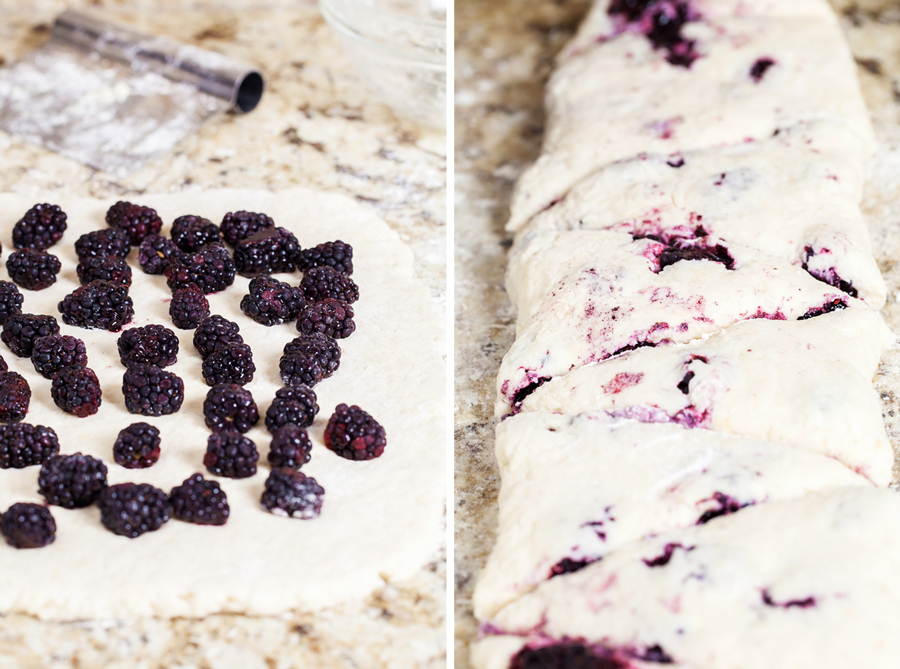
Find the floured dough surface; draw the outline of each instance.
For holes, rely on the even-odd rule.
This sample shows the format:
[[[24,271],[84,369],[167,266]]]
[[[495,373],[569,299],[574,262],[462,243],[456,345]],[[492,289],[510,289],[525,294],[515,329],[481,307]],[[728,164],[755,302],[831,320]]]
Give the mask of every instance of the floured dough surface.
[[[445,373],[442,323],[432,302],[413,277],[411,252],[383,222],[344,197],[297,189],[275,193],[245,189],[141,196],[134,201],[156,208],[164,222],[164,234],[178,215],[198,214],[218,223],[227,211],[264,211],[295,234],[303,247],[340,238],[354,247],[354,277],[362,298],[355,304],[357,331],[339,343],[343,351],[339,372],[316,387],[320,412],[309,432],[314,443],[311,460],[301,471],[316,478],[326,491],[321,517],[307,521],[287,519],[264,512],[258,504],[269,469],[266,459],[270,438],[262,422],[248,433],[260,452],[259,473],[246,480],[218,479],[229,498],[232,513],[225,527],[199,527],[171,519],[162,529],[132,540],[110,533],[100,523],[98,509],[68,510],[51,507],[58,526],[56,543],[38,550],[20,551],[0,545],[0,610],[23,612],[50,619],[200,616],[221,610],[261,615],[323,606],[366,594],[389,579],[407,577],[429,560],[440,540],[445,472]],[[168,368],[184,379],[186,399],[179,413],[156,418],[128,414],[121,393],[123,369],[115,347],[119,334],[60,325],[61,332],[83,339],[104,393],[100,412],[86,419],[68,416],[52,404],[49,382],[36,373],[28,359],[18,358],[3,346],[3,358],[28,379],[34,394],[26,422],[53,426],[59,435],[62,453],[87,452],[107,462],[110,483],[148,482],[168,492],[195,471],[212,478],[202,465],[208,434],[201,408],[208,389],[200,373],[201,359],[191,343],[193,332],[173,328],[167,311],[170,293],[162,276],[148,276],[138,268],[135,248],[129,257],[134,270],[135,319],[128,327],[159,323],[175,330],[182,344],[176,364]],[[212,311],[239,323],[258,370],[248,386],[263,414],[281,383],[277,365],[284,345],[298,334],[291,323],[268,328],[251,321],[238,308],[250,280],[238,276],[232,288],[209,296]],[[51,251],[59,255],[63,265],[58,283],[43,292],[25,291],[24,312],[58,314],[55,304],[78,285],[73,243],[82,232],[105,227],[105,212],[112,201],[70,200],[57,202],[68,214],[69,230]],[[334,455],[322,444],[322,431],[336,405],[343,402],[362,406],[386,428],[388,445],[381,459],[354,463]],[[112,446],[119,429],[142,420],[160,428],[163,452],[158,463],[147,470],[126,470],[112,461]],[[0,509],[20,501],[43,502],[37,490],[38,467],[0,471]],[[9,246],[12,225],[34,202],[11,194],[0,196],[4,248]],[[275,275],[296,285],[301,274]]]

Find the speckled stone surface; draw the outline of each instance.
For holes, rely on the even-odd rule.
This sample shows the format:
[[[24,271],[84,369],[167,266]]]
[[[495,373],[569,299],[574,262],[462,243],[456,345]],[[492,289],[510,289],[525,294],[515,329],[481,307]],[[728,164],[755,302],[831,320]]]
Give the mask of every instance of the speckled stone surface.
[[[113,178],[0,132],[0,191],[13,191],[51,202],[72,196],[136,198],[146,192],[188,192],[221,187],[281,189],[299,185],[346,194],[363,203],[388,222],[414,250],[418,274],[443,309],[446,299],[446,140],[443,131],[429,130],[399,118],[375,98],[355,74],[314,3],[245,0],[217,2],[84,0],[4,0],[0,5],[0,64],[8,63],[47,40],[53,17],[65,7],[89,8],[148,31],[212,49],[259,66],[268,88],[258,108],[248,115],[227,115],[212,121],[165,156],[123,179]],[[0,616],[0,666],[5,668],[193,667],[213,669],[420,667],[445,667],[445,558],[443,549],[411,581],[388,584],[364,600],[314,612],[293,611],[281,617],[214,616],[201,620],[96,621],[52,624],[21,616]]]
[[[493,453],[495,420],[493,416],[494,381],[502,356],[514,340],[514,311],[503,288],[506,254],[511,238],[504,230],[513,182],[539,154],[543,119],[543,86],[552,68],[553,57],[576,28],[590,4],[584,0],[537,2],[530,0],[500,0],[488,3],[471,0],[459,0],[456,5],[456,67],[455,332],[456,342],[455,471],[457,492],[455,502],[455,585],[456,589],[455,664],[460,669],[469,668],[468,645],[478,633],[471,611],[471,592],[494,541],[499,478]],[[895,2],[833,0],[859,65],[859,76],[881,146],[870,165],[863,208],[871,228],[877,258],[890,292],[883,314],[894,331],[900,333],[900,48],[900,9]],[[883,397],[885,423],[896,453],[900,451],[900,350],[894,348],[885,355],[874,382]],[[895,463],[895,486],[899,473]]]

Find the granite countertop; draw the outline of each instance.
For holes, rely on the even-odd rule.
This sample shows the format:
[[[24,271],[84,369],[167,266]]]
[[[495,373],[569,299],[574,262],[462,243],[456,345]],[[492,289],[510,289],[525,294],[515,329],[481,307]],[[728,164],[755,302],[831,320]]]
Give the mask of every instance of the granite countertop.
[[[217,117],[162,158],[120,180],[1,133],[0,191],[13,191],[51,202],[74,196],[137,198],[142,194],[233,187],[276,190],[304,186],[349,195],[387,221],[413,249],[418,277],[428,286],[440,310],[446,304],[446,134],[399,118],[371,94],[347,62],[333,33],[313,2],[235,0],[213,3],[172,0],[5,0],[0,7],[0,64],[9,63],[47,40],[52,19],[65,8],[86,8],[155,33],[214,50],[258,66],[266,78],[266,94],[252,114]],[[23,616],[0,615],[0,665],[22,667],[54,667],[169,666],[252,669],[278,666],[355,667],[440,667],[445,665],[445,561],[443,548],[409,582],[389,583],[366,599],[315,612],[294,611],[280,618],[219,615],[200,620],[99,621],[49,624]]]
[[[455,293],[456,388],[455,425],[455,505],[456,667],[469,668],[468,645],[477,636],[477,625],[471,613],[471,592],[492,546],[497,522],[498,474],[494,454],[493,394],[500,360],[513,341],[515,312],[503,289],[506,255],[512,236],[504,231],[511,191],[516,178],[539,154],[543,124],[543,87],[551,71],[554,56],[572,34],[591,3],[585,0],[538,2],[531,0],[499,0],[490,3],[462,0],[456,2]],[[888,285],[888,301],[882,313],[891,329],[900,333],[900,157],[900,7],[886,0],[833,0],[858,65],[862,88],[881,144],[869,167],[863,210],[873,235],[873,248]],[[896,453],[900,451],[900,351],[896,347],[885,354],[874,383],[883,397],[886,428]],[[895,487],[899,478],[895,463]]]

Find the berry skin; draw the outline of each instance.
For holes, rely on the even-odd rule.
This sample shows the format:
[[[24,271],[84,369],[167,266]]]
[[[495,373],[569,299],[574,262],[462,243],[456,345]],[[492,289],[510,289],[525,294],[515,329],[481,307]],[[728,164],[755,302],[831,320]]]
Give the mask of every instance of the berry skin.
[[[57,257],[44,251],[38,251],[31,249],[24,249],[10,254],[6,261],[6,265],[9,276],[18,286],[30,290],[39,291],[47,288],[55,283],[62,264]]]
[[[301,519],[312,519],[320,515],[325,490],[317,483],[316,479],[307,476],[300,472],[285,468],[278,468],[271,471],[265,483],[265,489],[261,498],[262,507],[276,515]]]
[[[222,291],[233,284],[235,276],[235,264],[225,247],[220,245],[213,245],[197,253],[184,255],[180,260],[172,262],[164,271],[170,291],[185,287],[193,283],[206,294]]]
[[[280,374],[285,385],[291,386],[300,384],[312,387],[320,381],[333,375],[340,365],[341,350],[336,341],[327,335],[315,333],[310,335],[301,335],[286,344],[284,348],[284,353],[280,360]]]
[[[132,270],[125,259],[110,256],[108,257],[96,257],[88,258],[78,264],[76,270],[80,282],[83,286],[94,280],[103,280],[129,288],[132,283]]]
[[[248,345],[240,343],[230,343],[219,348],[205,358],[202,364],[202,374],[205,382],[211,386],[224,383],[242,385],[251,382],[256,369],[252,356],[252,351]]]
[[[193,344],[204,360],[217,349],[232,343],[245,343],[239,332],[239,325],[219,315],[213,315],[208,318],[204,319],[194,333]]]
[[[174,242],[170,239],[158,234],[150,234],[140,243],[138,254],[138,262],[145,274],[156,275],[163,274],[165,270],[171,263],[179,260],[183,257],[183,253]]]
[[[69,455],[53,455],[43,463],[38,478],[39,491],[48,503],[70,509],[87,507],[92,504],[107,486],[107,467],[101,460],[79,453]]]
[[[333,242],[327,242],[311,248],[301,250],[297,258],[297,268],[305,272],[313,268],[326,266],[348,276],[353,272],[352,260],[353,252],[352,246],[338,240]]]
[[[267,214],[242,211],[226,213],[220,226],[225,242],[234,247],[242,240],[262,230],[274,227],[274,222]]]
[[[206,424],[213,432],[219,432],[235,430],[241,433],[245,433],[255,425],[259,419],[258,409],[250,391],[237,384],[224,383],[215,385],[208,391],[203,407],[203,412]]]
[[[90,329],[101,329],[113,332],[121,330],[123,326],[131,321],[134,315],[133,301],[125,287],[101,280],[95,280],[77,289],[65,297],[58,305],[58,309],[62,315],[63,322],[69,325]]]
[[[249,285],[249,294],[245,295],[240,304],[241,310],[254,321],[267,326],[271,326],[296,319],[305,302],[300,290],[266,275],[262,275],[254,278]]]
[[[161,445],[160,432],[156,427],[144,422],[134,423],[123,429],[119,433],[113,447],[113,455],[116,463],[128,469],[146,468],[150,467],[157,462],[160,456]]]
[[[123,483],[107,487],[101,494],[98,500],[103,525],[115,534],[131,538],[135,538],[147,532],[157,530],[169,520],[170,510],[169,499],[165,492],[148,484]]]
[[[379,457],[383,452],[386,445],[385,430],[374,418],[357,406],[349,406],[345,404],[341,404],[336,407],[335,412],[329,420],[324,433],[324,442],[326,447],[342,457],[352,460],[369,460]]]
[[[156,211],[151,208],[126,202],[120,201],[110,207],[106,215],[106,220],[109,227],[125,232],[132,245],[139,245],[144,238],[151,234],[159,233],[162,222]]]
[[[127,234],[120,230],[114,229],[102,229],[83,234],[75,243],[76,254],[80,262],[90,257],[107,257],[111,256],[125,258],[129,253],[131,246]]]
[[[306,305],[300,311],[296,325],[298,331],[303,334],[320,333],[336,339],[349,337],[355,330],[354,311],[352,306],[339,300],[328,298],[323,301]]]
[[[123,377],[122,391],[124,396],[126,408],[130,413],[148,416],[157,416],[175,413],[180,409],[184,399],[184,383],[182,379],[173,373],[152,365],[133,365],[127,369]]]
[[[172,239],[179,249],[185,252],[192,253],[200,250],[211,244],[221,244],[221,236],[219,227],[207,219],[199,216],[187,215],[176,218],[173,223],[171,234]]]
[[[300,284],[304,296],[311,302],[319,302],[329,298],[340,300],[351,305],[359,299],[359,289],[353,280],[330,267],[316,267],[306,272]]]
[[[17,249],[23,249],[28,248],[40,251],[46,250],[60,239],[67,228],[67,215],[58,206],[44,203],[34,205],[15,225],[13,229],[13,246]]]
[[[213,525],[220,526],[225,524],[230,514],[230,509],[225,492],[221,488],[218,482],[213,480],[206,480],[199,472],[186,479],[181,485],[172,489],[170,496],[170,503],[173,517],[182,521],[202,525]]]
[[[1,371],[0,376],[0,422],[14,422],[21,421],[27,413],[31,397],[31,390],[26,379],[15,371]]]
[[[68,367],[62,369],[53,377],[51,387],[51,395],[55,404],[65,412],[78,417],[84,417],[95,414],[99,409],[101,402],[102,391],[97,377],[94,371],[86,367]]]
[[[203,320],[210,316],[210,309],[209,302],[204,293],[196,285],[192,284],[184,288],[175,289],[169,307],[169,313],[173,323],[179,329],[188,330],[197,328]]]
[[[258,453],[255,443],[236,432],[223,432],[210,435],[206,454],[202,462],[212,474],[237,479],[253,476],[257,470]]]
[[[268,456],[268,462],[273,467],[283,467],[293,469],[300,469],[303,464],[310,462],[312,443],[305,428],[291,424],[287,424],[277,430],[272,439]]]
[[[55,431],[49,427],[24,423],[14,423],[16,424],[0,425],[0,469],[14,468],[19,469],[35,465],[42,464],[59,452],[59,442]]]
[[[56,524],[50,511],[46,506],[30,503],[15,503],[0,516],[0,531],[10,546],[20,549],[39,548],[49,545],[55,540]]]
[[[88,362],[85,345],[83,341],[73,336],[58,334],[38,338],[34,342],[31,355],[31,360],[36,372],[40,374],[47,379],[52,379],[56,373],[67,367],[86,367]]]
[[[283,426],[290,424],[305,427],[310,426],[319,410],[316,393],[309,387],[304,384],[279,389],[266,413],[265,424],[270,433],[274,433]]]
[[[236,244],[234,250],[234,260],[236,269],[242,276],[250,277],[281,272],[292,272],[295,268],[295,258],[300,249],[299,243],[294,235],[284,228],[274,227],[261,230],[247,237]]]
[[[155,365],[161,368],[169,366],[176,362],[179,349],[179,340],[173,331],[161,325],[153,324],[126,330],[118,337],[117,345],[121,363],[127,368],[136,364],[146,364]]]
[[[9,317],[3,325],[2,332],[0,338],[10,349],[13,353],[20,357],[31,357],[35,341],[42,337],[59,333],[59,324],[53,316],[28,314],[14,314]]]
[[[13,282],[0,280],[0,327],[4,324],[9,316],[13,314],[20,314],[24,298],[17,286]]]

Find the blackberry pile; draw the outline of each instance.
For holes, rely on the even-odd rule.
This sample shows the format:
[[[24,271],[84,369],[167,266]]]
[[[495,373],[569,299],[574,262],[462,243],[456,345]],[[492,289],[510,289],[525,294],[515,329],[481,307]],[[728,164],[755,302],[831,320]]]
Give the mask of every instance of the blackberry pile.
[[[185,254],[181,259],[171,262],[164,272],[170,290],[174,290],[194,284],[206,294],[222,291],[233,284],[235,275],[235,264],[225,247],[220,245],[213,245],[203,250],[192,254]]]
[[[276,394],[266,413],[265,424],[268,430],[273,434],[285,425],[295,425],[301,427],[309,427],[313,422],[319,410],[316,393],[310,387],[303,385],[297,385],[279,389]]]
[[[272,467],[281,468],[299,469],[310,460],[311,456],[312,443],[305,428],[292,424],[286,424],[277,430],[272,439],[268,456],[268,462]]]
[[[258,409],[250,391],[237,384],[224,383],[215,385],[208,391],[203,407],[203,412],[206,425],[214,432],[219,432],[235,430],[241,433],[245,433],[255,425],[259,419]]]
[[[0,338],[10,349],[13,353],[20,357],[30,357],[33,351],[34,343],[42,337],[59,333],[59,326],[57,320],[52,316],[47,315],[21,314],[10,315],[3,325]]]
[[[170,509],[168,496],[163,491],[148,484],[124,483],[110,486],[103,491],[98,500],[103,525],[115,534],[131,538],[135,538],[148,532],[157,530],[169,520]]]
[[[230,343],[219,347],[207,356],[202,362],[202,374],[206,384],[212,386],[219,384],[232,384],[243,385],[252,381],[256,369],[250,347],[242,343]]]
[[[160,432],[156,427],[144,422],[139,422],[130,425],[119,432],[113,447],[113,454],[115,462],[123,467],[131,469],[142,468],[148,468],[157,462],[160,456],[161,448]]]
[[[220,227],[224,241],[233,247],[246,238],[262,230],[274,227],[274,222],[267,214],[242,211],[226,213]]]
[[[267,478],[261,500],[262,507],[274,514],[299,519],[311,519],[320,515],[325,489],[317,483],[316,479],[307,476],[300,472],[285,468],[272,470]]]
[[[246,277],[252,277],[264,274],[294,271],[296,257],[300,249],[299,243],[293,234],[284,228],[274,227],[260,230],[237,243],[234,248],[234,262],[238,273]]]
[[[161,368],[169,366],[176,362],[179,349],[179,340],[173,331],[161,325],[153,324],[126,330],[118,338],[117,345],[121,363],[126,367],[141,364],[155,365]]]
[[[67,228],[67,215],[57,205],[45,204],[35,204],[15,225],[13,229],[13,246],[17,249],[23,249],[28,248],[40,251],[46,250],[60,239]]]
[[[129,367],[124,374],[122,389],[127,410],[131,413],[149,416],[167,415],[179,411],[184,400],[184,382],[180,377],[157,366],[140,364]]]
[[[286,283],[277,280],[267,275],[262,275],[254,278],[249,285],[249,293],[243,297],[240,306],[242,312],[256,322],[270,327],[297,318],[305,301],[299,290]]]
[[[75,269],[81,285],[85,285],[95,280],[102,280],[129,288],[132,283],[132,270],[124,258],[112,256],[105,257],[93,257],[87,258],[79,263]]]
[[[47,379],[52,379],[56,373],[67,367],[86,367],[88,362],[84,341],[69,335],[55,334],[39,338],[34,341],[31,356],[31,361],[36,371]]]
[[[181,260],[183,253],[172,240],[159,234],[150,234],[140,243],[138,254],[138,262],[145,274],[156,275],[163,274],[166,268],[172,263]]]
[[[49,427],[24,423],[0,425],[0,469],[19,469],[44,463],[59,452],[60,445],[55,431]]]
[[[113,332],[121,330],[123,326],[131,321],[134,315],[133,303],[127,288],[103,280],[95,280],[77,289],[65,297],[58,305],[64,323],[88,329],[101,329]]]
[[[84,417],[95,414],[99,409],[102,399],[102,393],[99,381],[94,371],[86,367],[66,367],[53,376],[51,386],[51,395],[55,404],[65,412],[78,417]]]
[[[70,509],[87,507],[93,503],[107,486],[107,467],[101,460],[79,453],[69,455],[53,455],[43,463],[38,478],[39,491],[48,503]]]
[[[355,330],[354,311],[352,306],[342,301],[331,298],[327,298],[320,302],[308,304],[301,309],[296,324],[297,330],[303,334],[320,333],[336,339],[349,337]]]
[[[0,516],[0,531],[9,545],[17,549],[39,548],[51,544],[55,539],[56,523],[49,509],[43,505],[31,503],[15,503]]]
[[[129,242],[133,245],[139,245],[148,235],[159,233],[162,226],[162,222],[156,211],[151,208],[122,201],[120,201],[110,207],[106,215],[106,222],[110,228],[121,230],[128,236]]]
[[[210,304],[204,293],[196,285],[192,284],[184,288],[175,289],[169,307],[169,313],[175,327],[186,330],[197,328],[203,320],[210,316]]]
[[[76,254],[80,262],[92,257],[116,257],[125,258],[129,253],[131,246],[128,236],[125,232],[117,229],[102,229],[83,234],[75,243]]]
[[[206,480],[201,474],[197,473],[187,479],[179,486],[174,487],[170,494],[170,503],[173,517],[182,521],[202,525],[225,525],[230,514],[230,509],[226,494],[215,480]]]
[[[326,447],[342,457],[353,460],[367,460],[381,456],[386,445],[386,437],[384,428],[370,415],[355,405],[351,406],[340,404],[336,408],[327,425],[324,434],[324,442]]]
[[[212,315],[202,321],[193,336],[193,345],[204,360],[217,349],[232,343],[244,343],[243,337],[239,333],[239,325],[219,315]]]
[[[209,436],[207,450],[203,462],[209,471],[216,475],[237,479],[251,477],[257,472],[258,453],[255,443],[239,433],[233,432],[214,433]]]
[[[304,385],[312,387],[322,380],[331,376],[339,367],[341,354],[341,350],[336,341],[324,334],[315,333],[310,335],[301,335],[285,345],[283,354],[280,360],[279,367],[281,378],[287,386]]]
[[[313,268],[306,272],[300,284],[304,297],[311,302],[320,302],[329,298],[339,300],[349,304],[356,302],[359,298],[359,288],[352,279],[330,267],[325,266]]]
[[[186,215],[174,219],[171,234],[172,240],[182,252],[192,253],[198,251],[212,244],[219,244],[221,240],[220,230],[214,223],[203,217],[192,215]]]
[[[326,242],[311,248],[301,250],[298,255],[296,264],[298,269],[304,272],[317,267],[329,267],[343,274],[348,275],[352,274],[353,270],[352,260],[353,254],[352,246],[342,241],[338,240],[333,242]]]
[[[24,299],[14,282],[0,280],[0,326],[2,326],[10,315],[22,313],[21,309]]]
[[[26,379],[15,371],[0,371],[0,422],[15,422],[23,420],[27,413],[31,397],[31,389]]]
[[[47,288],[55,283],[62,264],[55,255],[42,251],[27,248],[11,253],[7,259],[6,265],[9,276],[18,286],[30,290],[39,291]]]

